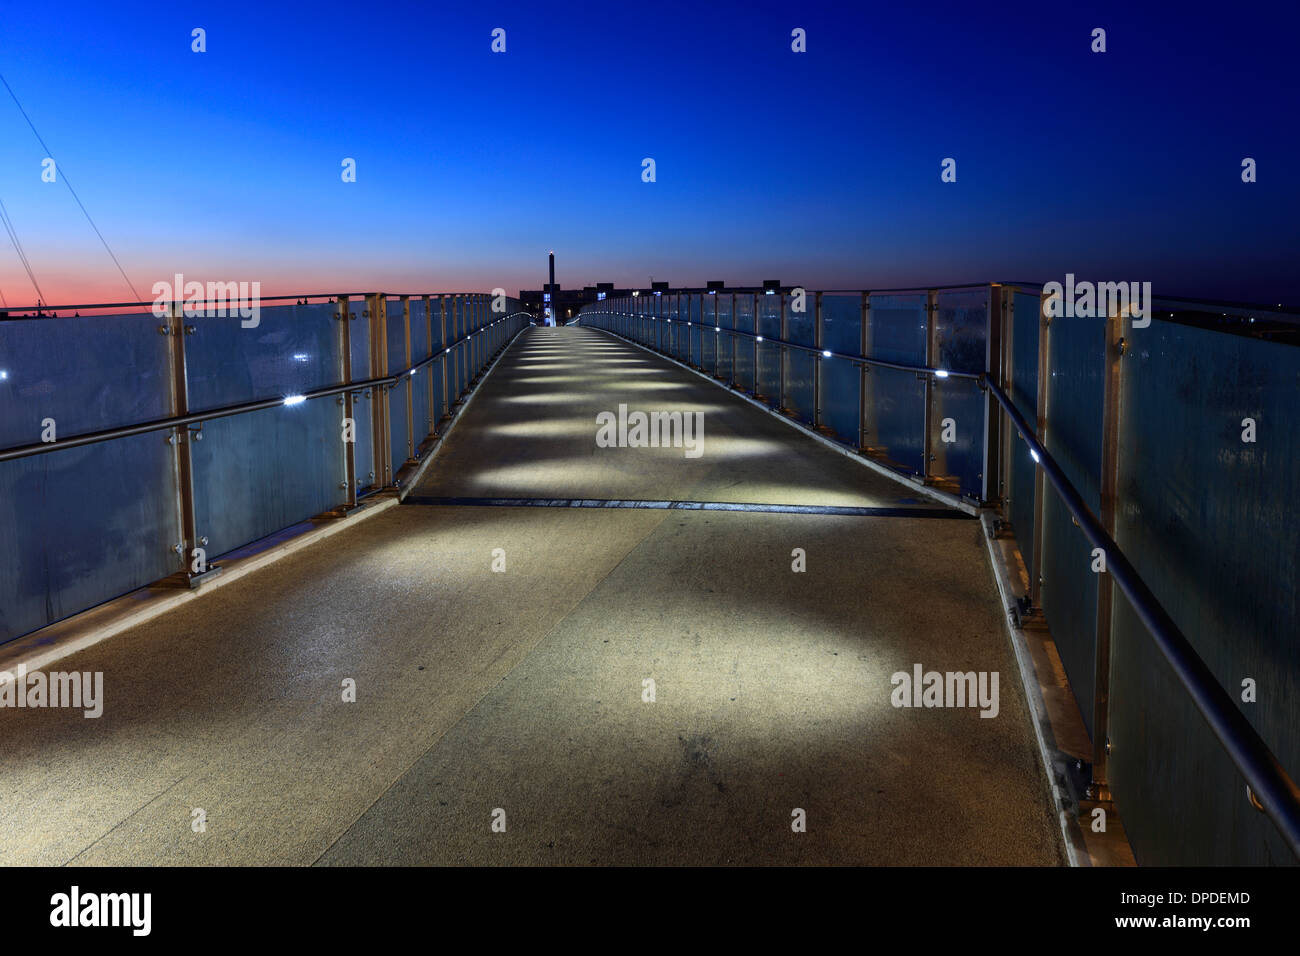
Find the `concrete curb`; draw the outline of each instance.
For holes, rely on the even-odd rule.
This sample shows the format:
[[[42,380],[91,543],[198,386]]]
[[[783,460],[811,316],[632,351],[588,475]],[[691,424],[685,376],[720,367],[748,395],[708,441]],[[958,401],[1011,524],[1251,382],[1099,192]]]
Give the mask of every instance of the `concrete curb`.
[[[986,554],[1002,605],[1006,633],[1016,659],[1044,774],[1047,779],[1070,866],[1136,866],[1117,808],[1107,805],[1107,833],[1095,834],[1081,826],[1079,815],[1093,805],[1081,801],[1071,785],[1071,765],[1090,754],[1090,741],[1052,637],[1046,629],[1035,631],[1034,647],[1025,629],[1019,625],[1014,610],[1020,590],[1015,587],[1009,551],[1015,548],[1010,539],[994,537],[993,513],[985,510],[980,518]]]

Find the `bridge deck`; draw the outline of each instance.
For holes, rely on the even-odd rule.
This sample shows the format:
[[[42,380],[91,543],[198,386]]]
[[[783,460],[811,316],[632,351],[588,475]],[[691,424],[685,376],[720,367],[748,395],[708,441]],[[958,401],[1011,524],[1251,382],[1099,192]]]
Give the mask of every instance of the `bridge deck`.
[[[104,671],[106,705],[97,721],[72,711],[6,710],[0,718],[0,863],[697,863],[1060,864],[1062,849],[976,522],[953,514],[822,446],[700,378],[592,329],[531,329],[503,356],[410,500],[571,498],[824,505],[904,511],[840,514],[403,504],[59,664],[58,670]],[[704,455],[691,460],[679,449],[595,448],[595,415],[618,407],[705,412]],[[889,676],[919,663],[927,670],[1000,672],[998,717],[982,720],[975,709],[894,709]],[[340,701],[342,679],[356,679],[357,703]],[[807,811],[807,833],[791,833],[792,809]],[[807,572],[791,573],[792,548],[806,550]],[[505,549],[506,573],[490,571],[494,548]],[[506,811],[506,833],[490,832],[494,809]],[[191,831],[193,809],[206,811],[206,833]],[[656,702],[642,702],[644,679],[655,680]]]

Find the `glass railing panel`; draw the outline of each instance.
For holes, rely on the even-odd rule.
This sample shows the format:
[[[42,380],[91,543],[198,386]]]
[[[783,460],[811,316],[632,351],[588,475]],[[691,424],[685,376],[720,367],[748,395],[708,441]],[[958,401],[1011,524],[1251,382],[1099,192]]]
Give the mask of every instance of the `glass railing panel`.
[[[927,296],[923,293],[896,295],[870,295],[868,357],[886,361],[918,366],[926,365]]]
[[[784,296],[784,304],[787,328],[786,340],[792,343],[810,348],[815,346],[816,308],[815,296],[810,294],[800,297],[790,295]]]
[[[1124,328],[1118,446],[1117,542],[1188,640],[1294,779],[1300,771],[1300,702],[1295,635],[1300,631],[1300,590],[1287,584],[1300,580],[1300,455],[1292,427],[1300,400],[1300,347],[1165,322],[1157,317],[1148,328]],[[1123,596],[1116,591],[1111,663],[1110,777],[1137,859],[1143,865],[1266,865],[1295,861],[1265,815],[1250,807],[1242,780]],[[1247,679],[1256,682],[1252,702],[1241,700]]]
[[[747,337],[738,337],[734,349],[734,374],[735,382],[746,392],[752,394],[755,390],[755,352],[756,344],[753,338]]]
[[[411,319],[410,323],[411,347],[410,351],[412,364],[424,359],[430,355],[429,327],[429,312],[422,297],[411,297],[410,306]]]
[[[781,356],[782,348],[778,345],[766,340],[757,344],[756,354],[757,366],[757,397],[773,408],[779,407],[781,395]]]
[[[171,429],[0,463],[0,644],[178,571],[183,565],[172,547],[180,542],[174,447],[167,442]],[[0,321],[0,448],[39,443],[45,434],[57,439],[170,416],[169,338],[158,331],[163,322],[144,311],[134,315]]]
[[[756,297],[757,323],[757,333],[769,340],[780,340],[781,333],[782,297],[776,294],[770,295],[761,294]]]
[[[785,408],[806,424],[813,424],[815,415],[814,374],[817,358],[813,353],[786,347],[784,371],[784,392]]]
[[[1049,384],[1047,402],[1047,448],[1094,514],[1098,510],[1102,447],[1105,328],[1105,319],[1074,317],[1053,320],[1049,334]],[[1068,676],[1080,702],[1092,701],[1094,685],[1097,577],[1091,570],[1091,547],[1056,494],[1046,494],[1043,509],[1042,604]],[[1091,733],[1093,717],[1091,706],[1082,706],[1085,724]]]
[[[413,448],[409,430],[410,414],[408,403],[411,376],[407,375],[388,391],[390,436],[391,474],[395,476],[407,459],[413,456]]]
[[[734,297],[733,313],[734,317],[734,327],[742,331],[753,333],[755,329],[755,299],[753,293],[737,293]]]
[[[185,337],[186,365],[190,411],[202,411],[239,403],[294,395],[341,383],[341,331],[335,316],[339,308],[335,303],[263,307],[256,326],[244,327],[242,323],[254,320],[235,317],[185,317],[185,324],[195,329]],[[352,327],[353,333],[364,320],[360,318]]]
[[[861,367],[844,358],[820,359],[819,386],[822,423],[833,432],[837,439],[855,449],[859,443],[858,429],[861,394]]]
[[[913,475],[924,474],[925,392],[924,381],[913,372],[877,367],[869,368],[864,378],[864,409],[866,413],[864,432],[865,448],[872,457],[902,472]]]
[[[859,356],[861,352],[861,296],[853,294],[825,294],[821,300],[822,347],[838,355]]]
[[[342,439],[342,410],[338,396],[326,396],[301,403],[216,419],[203,424],[203,440],[192,443],[193,476],[197,535],[209,538],[208,553],[212,558],[335,507],[345,497],[346,469]],[[363,398],[358,416],[369,410]]]
[[[145,311],[137,314],[87,317],[0,320],[0,448],[39,443],[47,429],[42,421],[52,419],[56,439],[167,417],[171,414],[170,338],[158,331],[166,322]]]

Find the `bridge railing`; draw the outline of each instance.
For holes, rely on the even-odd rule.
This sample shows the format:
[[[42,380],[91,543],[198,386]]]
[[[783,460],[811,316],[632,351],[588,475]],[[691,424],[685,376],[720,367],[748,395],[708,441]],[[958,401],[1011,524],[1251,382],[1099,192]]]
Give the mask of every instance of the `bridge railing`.
[[[397,488],[437,440],[452,411],[496,353],[530,322],[517,300],[474,293],[395,296],[376,294],[296,297],[293,304],[263,306],[248,315],[204,302],[164,303],[155,315],[150,303],[118,303],[144,311],[72,316],[95,306],[58,307],[39,315],[0,317],[0,644],[135,589],[161,580],[193,587],[220,570],[220,556],[315,516],[344,516],[368,495]]]
[[[1020,559],[1021,621],[1027,627],[1049,627],[1094,745],[1083,760],[1093,799],[1116,798],[1140,863],[1285,863],[1300,853],[1300,795],[1283,767],[1300,767],[1300,615],[1296,585],[1300,570],[1300,447],[1293,424],[1300,399],[1300,317],[1279,309],[1155,298],[1143,319],[1118,309],[1097,317],[1053,318],[1060,306],[1038,284],[991,283],[985,286],[845,293],[779,289],[643,291],[584,308],[581,324],[604,328],[677,359],[771,406],[909,480],[999,515],[1000,534],[1014,537]]]

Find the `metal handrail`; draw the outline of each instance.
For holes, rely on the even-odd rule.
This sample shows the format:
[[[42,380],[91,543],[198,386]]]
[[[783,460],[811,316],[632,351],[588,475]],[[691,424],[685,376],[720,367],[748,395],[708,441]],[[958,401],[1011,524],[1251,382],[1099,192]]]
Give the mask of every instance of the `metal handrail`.
[[[399,298],[404,295],[412,299],[422,298],[478,296],[493,297],[488,293],[481,292],[453,292],[401,294],[388,292],[368,293],[345,293],[293,294],[273,296],[258,296],[258,302],[285,302],[290,299],[303,300],[303,304],[310,305],[337,304],[337,300],[344,297],[358,299],[371,295],[387,298]],[[87,303],[60,305],[49,305],[7,306],[0,310],[4,312],[25,311],[38,311],[37,315],[7,315],[2,321],[55,318],[50,313],[57,311],[151,307],[156,306],[158,299],[140,301],[105,303]],[[188,309],[203,306],[225,304],[228,300],[216,299],[178,302]],[[305,302],[310,299],[329,299],[333,302]],[[95,318],[100,316],[78,316],[82,318]],[[63,316],[70,319],[75,316]]]
[[[37,443],[0,449],[0,462],[24,458],[131,436],[183,426],[285,405],[284,398],[274,398],[223,406],[200,412],[165,418],[78,435],[52,442]],[[393,384],[432,363],[455,348],[471,339],[475,333],[471,332],[452,342],[440,347],[439,351],[401,371],[390,375],[325,387],[301,393],[301,399],[306,400]],[[504,316],[474,331],[481,332],[503,321],[522,315],[532,315],[524,310]]]
[[[1228,694],[1095,515],[1090,510],[1058,464],[1037,439],[1033,429],[999,385],[981,375],[980,384],[995,398],[1035,457],[1037,463],[1090,542],[1105,553],[1106,570],[1121,589],[1191,699],[1250,788],[1250,793],[1278,830],[1293,853],[1300,859],[1300,789]]]
[[[817,289],[823,295],[885,295],[896,296],[916,294],[921,295],[930,291],[949,292],[987,288],[991,285],[1007,288],[1040,289],[1047,283],[1036,280],[994,280],[995,281],[957,283],[920,287],[912,286],[881,288]],[[1267,303],[1232,300],[1205,299],[1194,295],[1162,294],[1153,298],[1160,301],[1173,301],[1196,302],[1202,304],[1288,313],[1300,312],[1300,305],[1287,306],[1280,303]],[[742,294],[766,294],[766,289],[758,286],[736,286],[715,290],[693,287],[664,290],[659,290],[663,296],[677,295]],[[628,292],[635,291],[647,297],[653,297],[655,290],[642,287],[629,287]]]
[[[978,381],[983,377],[983,372],[965,372],[899,363],[846,354],[763,336],[740,329],[712,326],[708,323],[687,320],[686,327],[715,328],[715,334],[723,333],[747,338],[766,344],[812,353],[825,358],[836,358],[861,366],[881,367],[927,375],[938,378],[951,378]],[[672,324],[672,320],[666,317],[636,313],[625,313],[608,310],[593,310],[579,313],[579,318],[583,315],[611,315],[655,321],[666,320],[667,324]]]

